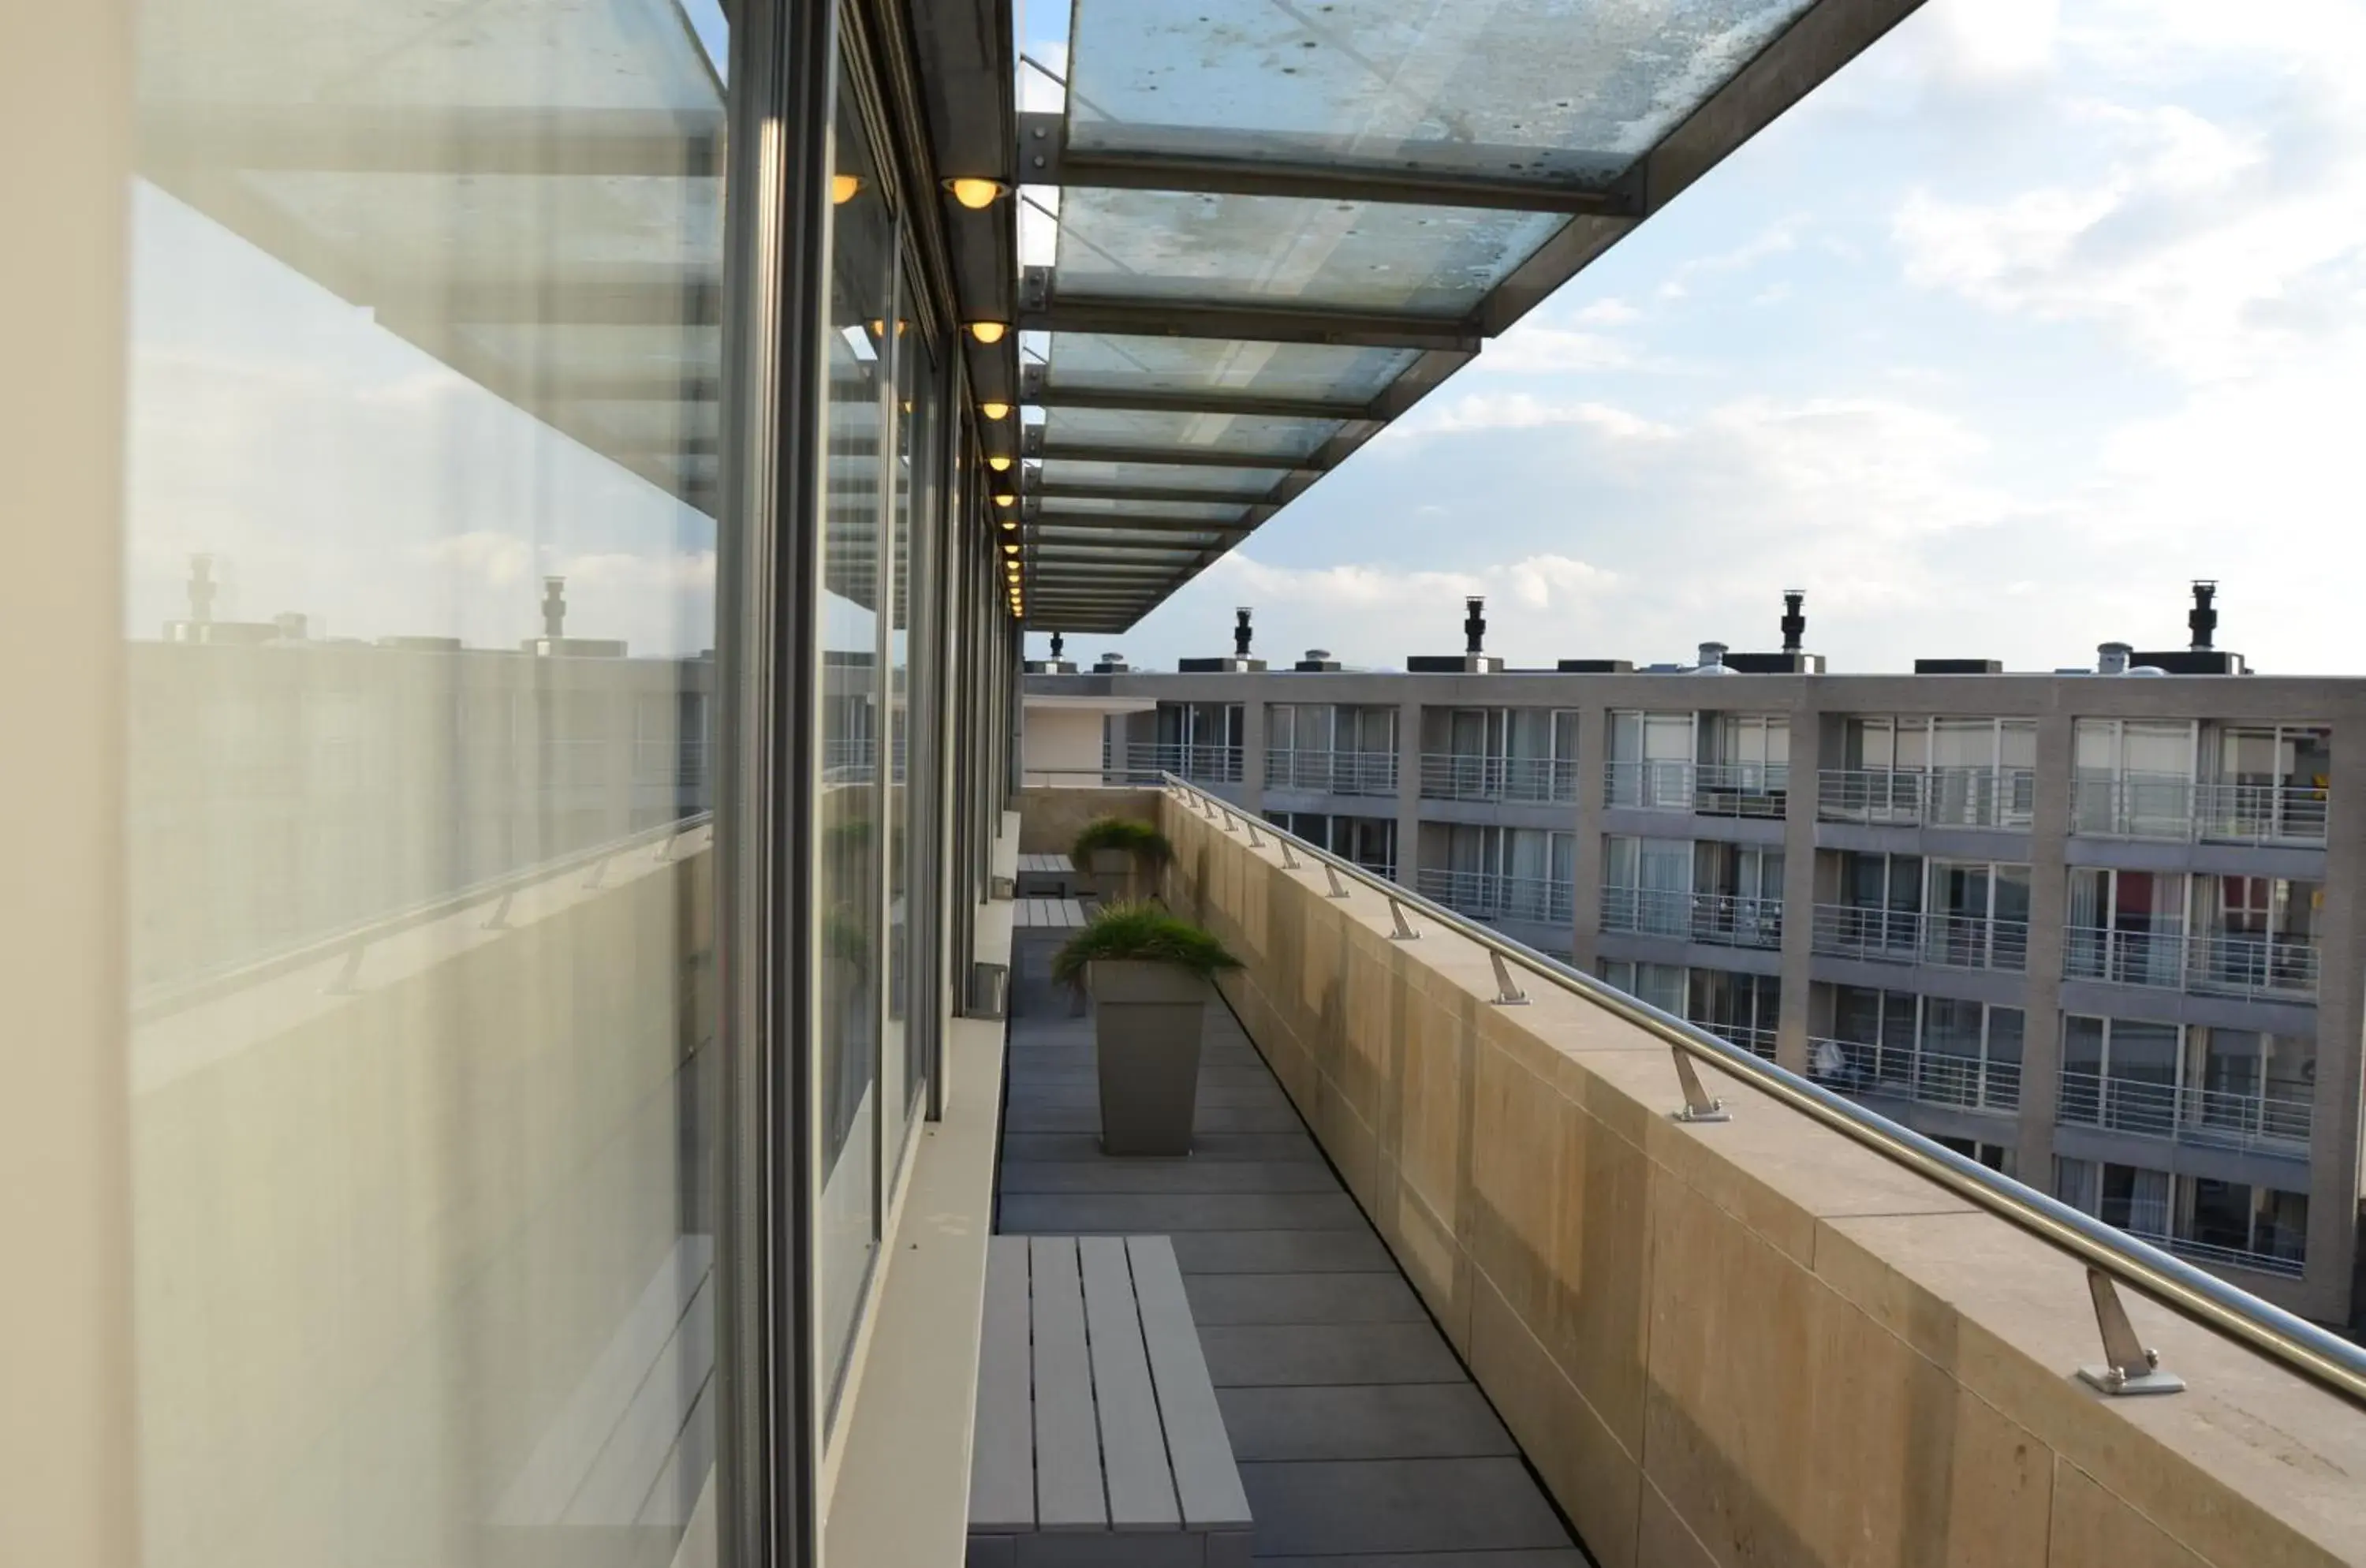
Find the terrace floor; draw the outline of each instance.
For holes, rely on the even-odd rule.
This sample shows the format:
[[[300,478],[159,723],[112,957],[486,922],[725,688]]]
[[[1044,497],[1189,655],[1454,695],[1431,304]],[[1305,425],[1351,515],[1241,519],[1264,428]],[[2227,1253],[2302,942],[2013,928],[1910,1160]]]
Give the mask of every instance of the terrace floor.
[[[1011,1031],[997,1228],[1006,1234],[1169,1234],[1255,1519],[1257,1560],[1303,1568],[1581,1568],[1587,1562],[1492,1409],[1324,1156],[1235,1018],[1221,1002],[1210,1006],[1199,1089],[1197,1151],[1189,1159],[1111,1158],[1099,1153],[1092,1021],[1040,981],[1020,981]]]

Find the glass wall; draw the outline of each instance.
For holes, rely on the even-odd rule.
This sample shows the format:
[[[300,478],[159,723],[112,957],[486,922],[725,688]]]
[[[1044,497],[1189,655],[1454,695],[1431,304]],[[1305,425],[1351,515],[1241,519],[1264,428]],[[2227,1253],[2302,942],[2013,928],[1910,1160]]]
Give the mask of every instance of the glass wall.
[[[135,1262],[141,1533],[153,1568],[671,1562],[715,1477],[718,1100],[711,802],[727,27],[713,0],[491,0],[467,7],[160,0],[140,11],[126,565]],[[861,723],[865,674],[851,669],[846,723]]]

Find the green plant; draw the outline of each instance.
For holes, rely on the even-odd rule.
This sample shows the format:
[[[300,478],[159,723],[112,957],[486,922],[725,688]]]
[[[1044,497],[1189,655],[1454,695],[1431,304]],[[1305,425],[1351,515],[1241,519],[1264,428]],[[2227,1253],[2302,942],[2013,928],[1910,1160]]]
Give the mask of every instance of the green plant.
[[[1081,987],[1087,965],[1096,961],[1146,961],[1171,964],[1208,979],[1220,971],[1240,968],[1242,963],[1211,934],[1147,901],[1107,904],[1053,957],[1052,972],[1054,979],[1073,987]]]
[[[1071,849],[1071,861],[1080,869],[1087,868],[1096,851],[1121,851],[1132,854],[1138,864],[1147,867],[1163,866],[1174,858],[1171,842],[1150,823],[1132,818],[1107,817],[1091,821],[1079,832]]]

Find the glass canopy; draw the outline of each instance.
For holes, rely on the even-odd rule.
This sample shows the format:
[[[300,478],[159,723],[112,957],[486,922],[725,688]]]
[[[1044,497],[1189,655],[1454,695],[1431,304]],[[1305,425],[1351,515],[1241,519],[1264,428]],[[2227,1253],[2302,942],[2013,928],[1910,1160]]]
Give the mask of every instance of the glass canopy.
[[[1053,265],[1027,269],[1018,322],[1049,348],[1026,373],[1024,396],[1042,418],[1029,429],[1024,508],[1031,622],[1070,631],[1124,630],[1341,461],[1601,252],[1910,11],[1914,0],[1073,0],[1065,107],[1056,115],[1021,116],[1022,179],[1061,187]]]

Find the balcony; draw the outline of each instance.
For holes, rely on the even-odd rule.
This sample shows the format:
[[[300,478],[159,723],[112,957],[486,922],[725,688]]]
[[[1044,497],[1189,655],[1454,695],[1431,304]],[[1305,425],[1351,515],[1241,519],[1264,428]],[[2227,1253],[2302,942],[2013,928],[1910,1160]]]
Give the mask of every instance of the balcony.
[[[1200,784],[1238,784],[1243,779],[1243,748],[1236,746],[1191,743],[1135,744],[1112,750],[1106,762],[1105,776],[1110,782],[1153,783],[1169,773]]]
[[[1265,788],[1346,795],[1395,797],[1398,784],[1398,762],[1394,752],[1275,748],[1266,750]]]
[[[2180,926],[2154,931],[2073,926],[2066,928],[2065,976],[2217,996],[2302,1003],[2313,1002],[2317,995],[2320,963],[2315,943],[2234,932],[2210,932],[2189,935]]]
[[[1425,799],[1518,803],[1574,803],[1577,797],[1577,764],[1572,758],[1521,758],[1449,752],[1420,755],[1420,795]]]
[[[1378,1238],[1376,1254],[1348,1217],[1291,1220],[1270,1199],[1161,1201],[1162,1224],[1222,1226],[1194,1246],[1224,1277],[1193,1282],[1193,1304],[1233,1314],[1203,1326],[1211,1371],[1244,1368],[1223,1412],[1269,1410],[1352,1353],[1337,1318],[1276,1315],[1340,1295],[1338,1269],[1400,1270],[1594,1560],[1623,1564],[1740,1559],[1730,1542],[1771,1540],[1787,1563],[1940,1560],[2016,1564],[2137,1561],[2147,1541],[2207,1539],[2213,1562],[2263,1562],[2299,1527],[2315,1542],[2355,1542],[2366,1438],[2356,1407],[2284,1362],[2176,1315],[2154,1293],[2121,1290],[2140,1340],[2190,1383],[2184,1418],[2157,1420],[2161,1402],[2103,1399],[2071,1373],[2099,1356],[2086,1263],[2119,1272],[2122,1250],[2193,1289],[2181,1303],[2250,1298],[1955,1156],[1907,1140],[1892,1122],[1633,1003],[1459,915],[1290,849],[1178,791],[1160,809],[1177,848],[1165,892],[1241,955],[1211,1032],[1237,1020],[1247,1048],[1220,1057],[1226,1075],[1265,1063]],[[2020,1098],[2011,1067],[1927,1054],[1866,1063],[1867,1076],[1936,1103],[2011,1111]],[[1333,1466],[1266,1449],[1245,1456],[1262,1551],[1310,1550],[1263,1533]],[[1387,1443],[1358,1398],[1326,1390],[1329,1416],[1293,1407],[1289,1443],[1343,1445],[1347,1423]],[[1687,1097],[1666,1050],[1681,1038],[1731,1124],[1672,1119]],[[1377,1471],[1342,1520],[1420,1506]],[[1168,1171],[1115,1171],[1129,1191],[1204,1181],[1216,1167],[1197,1157]],[[2297,1330],[2345,1369],[2366,1359],[2314,1330]],[[2074,1506],[2095,1522],[2066,1548],[2064,1518]],[[1924,1162],[1910,1172],[1880,1147],[1912,1148]],[[1997,1428],[1966,1442],[1965,1410]],[[2325,1464],[2286,1462],[2295,1441]],[[1252,1416],[1260,1442],[1282,1427]]]
[[[1948,968],[2020,971],[2026,968],[2028,923],[1986,917],[1892,910],[1860,906],[1819,904],[1813,908],[1810,944],[1814,953],[1868,961]]]
[[[1854,1096],[1887,1095],[1932,1105],[2004,1112],[2017,1111],[2021,1097],[2021,1065],[2014,1061],[1984,1061],[1977,1057],[1897,1046],[1884,1046],[1816,1036],[1810,1040],[1809,1077],[1838,1091]]]
[[[1601,920],[1604,931],[1667,937],[1713,945],[1773,951],[1781,946],[1783,902],[1780,898],[1757,898],[1707,892],[1604,887],[1601,896]]]
[[[2295,785],[2200,783],[2178,774],[2132,773],[2104,778],[2080,778],[2074,783],[2072,832],[2085,836],[2263,845],[2321,846],[2326,842],[2327,799],[2324,789]]]
[[[1824,770],[1819,773],[1818,815],[1820,820],[1890,826],[2028,829],[2034,810],[2036,780],[2033,770],[2018,768],[1943,768],[1925,771],[1874,770]]]
[[[2233,1092],[2064,1067],[2060,1072],[2056,1122],[2178,1142],[2277,1154],[2306,1153],[2313,1130],[2313,1101],[2296,1085],[2265,1093]]]
[[[1415,872],[1416,891],[1462,914],[1484,920],[1511,919],[1565,925],[1573,920],[1574,887],[1568,881],[1425,867]]]
[[[1606,764],[1606,803],[1612,807],[1709,816],[1781,818],[1786,811],[1788,770],[1786,764],[1714,763],[1650,761],[1614,761]]]

